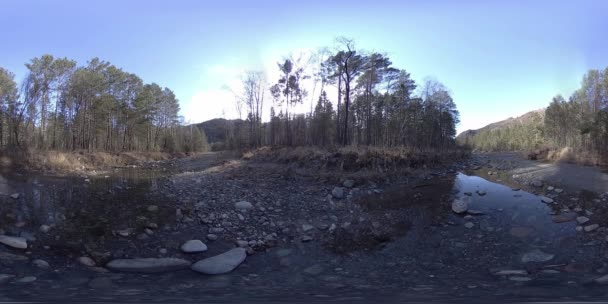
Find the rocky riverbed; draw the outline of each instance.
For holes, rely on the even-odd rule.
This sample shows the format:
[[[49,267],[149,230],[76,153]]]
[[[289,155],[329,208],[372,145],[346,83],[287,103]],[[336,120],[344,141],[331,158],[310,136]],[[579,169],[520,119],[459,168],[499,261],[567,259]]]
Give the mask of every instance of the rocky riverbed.
[[[392,300],[451,299],[458,297],[561,299],[593,299],[605,297],[608,270],[605,208],[608,204],[608,195],[571,189],[562,185],[522,183],[513,178],[507,163],[476,155],[469,160],[442,168],[412,170],[409,174],[379,180],[342,172],[318,172],[302,167],[209,156],[162,163],[142,169],[118,170],[105,176],[58,177],[3,175],[2,204],[0,263],[0,289],[4,300],[64,299],[125,300],[192,300],[211,299],[238,300],[299,299],[304,300],[340,299],[350,301],[369,298]]]

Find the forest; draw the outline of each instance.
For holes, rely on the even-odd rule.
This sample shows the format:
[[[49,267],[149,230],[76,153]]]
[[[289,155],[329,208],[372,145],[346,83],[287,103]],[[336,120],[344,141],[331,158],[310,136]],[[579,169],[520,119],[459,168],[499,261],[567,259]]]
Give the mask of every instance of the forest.
[[[590,70],[584,75],[580,86],[567,100],[561,95],[555,96],[544,112],[531,113],[524,123],[514,124],[501,128],[490,128],[481,130],[472,136],[460,136],[459,142],[470,146],[475,149],[489,151],[514,150],[532,150],[542,148],[558,151],[567,149],[573,153],[605,163],[608,161],[608,67],[603,70]]]
[[[222,145],[232,148],[255,147],[266,145],[279,146],[298,146],[311,145],[327,147],[345,146],[405,147],[413,149],[452,149],[455,145],[456,126],[459,122],[459,113],[448,89],[437,80],[427,79],[419,86],[406,70],[394,67],[388,55],[377,52],[369,52],[357,49],[353,40],[339,37],[333,49],[321,48],[306,61],[291,57],[276,63],[281,77],[274,82],[269,82],[262,72],[248,72],[243,78],[241,95],[236,98],[236,108],[239,113],[244,112],[246,118],[244,122],[224,121],[226,132]],[[264,102],[270,102],[270,121],[262,122]],[[303,113],[292,110],[299,105],[310,103],[310,110]],[[326,89],[332,86],[336,96],[329,96]],[[307,89],[312,87],[311,93]]]
[[[321,48],[306,60],[289,56],[277,63],[280,79],[268,80],[263,71],[248,71],[242,78],[242,87],[234,105],[239,116],[245,115],[245,119],[234,121],[224,120],[222,142],[215,144],[214,148],[243,150],[263,146],[300,146],[311,145],[327,147],[346,146],[406,147],[414,149],[452,149],[455,145],[454,137],[459,115],[449,90],[435,79],[427,79],[419,86],[407,71],[393,66],[389,57],[385,54],[357,49],[353,40],[338,37],[335,48]],[[27,75],[19,87],[10,71],[0,68],[0,148],[7,149],[112,151],[149,151],[180,152],[201,151],[209,148],[203,128],[185,125],[179,114],[180,106],[174,92],[155,83],[146,84],[138,76],[95,57],[82,66],[69,59],[44,55],[27,63]],[[310,111],[298,111],[297,107],[309,103]],[[326,89],[332,86],[336,96],[329,96]],[[270,110],[269,119],[263,120],[265,108]],[[217,130],[208,130],[217,139]]]
[[[155,83],[147,84],[138,76],[124,71],[108,62],[93,58],[84,66],[78,66],[76,61],[65,58],[56,58],[50,55],[43,55],[26,63],[27,73],[21,85],[17,85],[14,74],[0,66],[0,150],[51,150],[70,151],[75,150],[119,152],[126,151],[146,151],[185,152],[206,150],[207,146],[205,135],[197,128],[184,126],[179,116],[180,107],[174,92]]]

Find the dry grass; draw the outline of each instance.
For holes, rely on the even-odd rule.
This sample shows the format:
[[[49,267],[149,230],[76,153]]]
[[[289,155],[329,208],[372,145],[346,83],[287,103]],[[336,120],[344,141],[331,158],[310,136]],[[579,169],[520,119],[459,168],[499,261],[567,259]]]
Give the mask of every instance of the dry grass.
[[[547,155],[547,160],[558,162],[565,162],[574,163],[593,166],[601,165],[605,165],[606,163],[599,154],[592,153],[578,149],[574,149],[570,147],[564,147],[566,148],[556,149],[550,150]]]
[[[421,150],[416,150],[405,148],[357,147],[353,146],[329,149],[311,146],[306,147],[280,148],[263,147],[246,153],[242,157],[249,159],[280,162],[285,163],[295,163],[301,166],[315,168],[328,168],[351,172],[363,170],[370,170],[386,172],[409,168],[419,168],[440,165],[464,158],[469,153],[461,149],[455,149],[447,151]]]
[[[0,153],[0,165],[6,167],[13,166],[22,167],[31,170],[62,172],[73,172],[93,170],[101,170],[110,168],[141,164],[145,162],[153,161],[166,160],[186,156],[186,154],[182,153],[144,152],[136,152],[116,153],[76,151],[71,152],[57,151],[36,151],[31,150],[9,153]]]

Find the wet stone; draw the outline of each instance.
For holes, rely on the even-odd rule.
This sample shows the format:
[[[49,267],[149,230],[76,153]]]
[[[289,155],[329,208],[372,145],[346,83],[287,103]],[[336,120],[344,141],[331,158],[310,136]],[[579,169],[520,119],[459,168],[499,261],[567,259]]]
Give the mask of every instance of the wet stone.
[[[230,250],[219,255],[204,259],[199,261],[192,265],[191,269],[195,271],[200,272],[206,274],[219,274],[228,273],[232,271],[242,263],[246,258],[247,254],[245,248],[235,248]]]
[[[183,251],[181,252],[190,253],[197,253],[207,251],[207,246],[202,241],[198,240],[190,240],[186,242],[179,248]]]
[[[452,202],[452,206],[451,207],[453,212],[459,214],[461,214],[467,211],[468,209],[468,204],[467,200],[463,199],[456,199]]]
[[[555,255],[553,254],[549,254],[544,252],[539,249],[535,249],[526,253],[522,256],[521,260],[523,263],[534,262],[545,262],[549,261],[553,259]]]

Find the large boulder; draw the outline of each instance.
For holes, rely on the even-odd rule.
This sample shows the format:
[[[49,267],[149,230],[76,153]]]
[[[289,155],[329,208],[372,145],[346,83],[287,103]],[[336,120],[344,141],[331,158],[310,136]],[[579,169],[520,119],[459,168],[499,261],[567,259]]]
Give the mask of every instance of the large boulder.
[[[195,271],[200,272],[206,274],[220,274],[229,273],[237,267],[246,259],[247,254],[245,248],[235,248],[228,251],[218,255],[208,258],[199,261],[192,265],[191,269]]]
[[[132,259],[119,259],[113,260],[106,264],[106,267],[110,269],[110,270],[127,272],[152,273],[174,271],[188,268],[192,264],[188,261],[177,258],[136,258]]]

